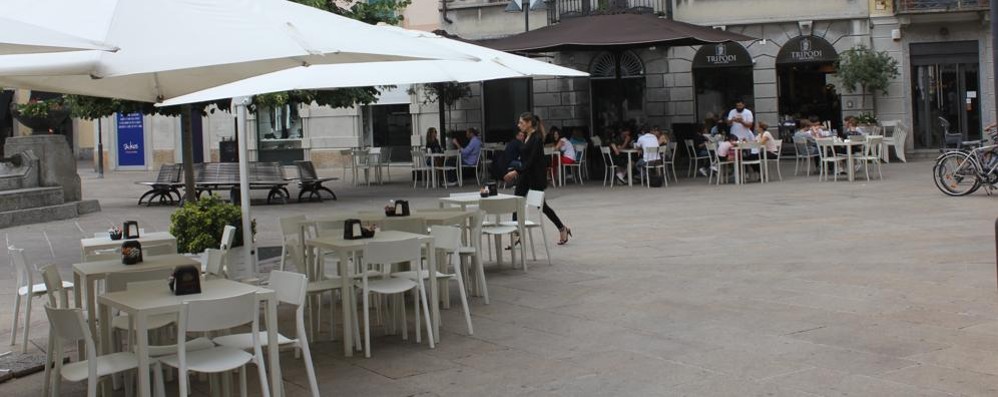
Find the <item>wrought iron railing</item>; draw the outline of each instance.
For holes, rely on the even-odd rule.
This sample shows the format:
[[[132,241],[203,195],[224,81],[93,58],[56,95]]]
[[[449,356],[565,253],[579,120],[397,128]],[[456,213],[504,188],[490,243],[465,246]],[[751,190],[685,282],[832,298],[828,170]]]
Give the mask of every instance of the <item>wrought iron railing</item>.
[[[990,0],[894,0],[895,8],[896,12],[900,14],[940,12],[975,11],[988,9],[990,4]]]
[[[545,0],[548,11],[549,23],[555,23],[562,19],[580,16],[620,13],[643,13],[664,15],[667,10],[667,4],[670,0]]]

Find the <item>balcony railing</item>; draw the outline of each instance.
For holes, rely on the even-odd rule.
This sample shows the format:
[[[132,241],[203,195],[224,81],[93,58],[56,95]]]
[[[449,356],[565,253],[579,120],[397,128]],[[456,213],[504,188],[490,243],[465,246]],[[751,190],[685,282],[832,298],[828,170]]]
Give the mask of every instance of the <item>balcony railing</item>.
[[[988,9],[990,0],[895,0],[895,9],[898,14],[926,13],[945,12],[976,11]]]
[[[666,3],[672,0],[547,0],[548,16],[550,23],[554,23],[564,18],[593,15],[623,13],[643,13],[664,15],[667,10]]]

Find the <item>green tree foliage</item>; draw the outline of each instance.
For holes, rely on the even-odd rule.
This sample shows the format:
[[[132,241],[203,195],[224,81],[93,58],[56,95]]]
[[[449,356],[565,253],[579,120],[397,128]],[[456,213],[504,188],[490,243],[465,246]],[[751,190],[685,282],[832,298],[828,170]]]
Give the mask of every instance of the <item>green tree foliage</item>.
[[[868,93],[875,96],[878,92],[883,95],[888,94],[887,89],[891,81],[900,76],[899,62],[884,52],[877,52],[865,46],[861,45],[841,53],[837,66],[837,75],[846,91],[851,93],[856,91],[857,87],[861,88],[864,95]],[[876,113],[876,103],[874,99],[873,104],[874,115]]]

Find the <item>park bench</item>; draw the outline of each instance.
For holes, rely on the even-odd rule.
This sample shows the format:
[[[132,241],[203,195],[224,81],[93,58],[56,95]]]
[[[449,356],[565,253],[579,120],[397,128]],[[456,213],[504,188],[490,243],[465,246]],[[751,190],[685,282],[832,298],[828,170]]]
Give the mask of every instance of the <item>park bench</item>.
[[[310,201],[316,199],[321,202],[322,201],[321,192],[324,191],[329,193],[335,201],[337,197],[333,191],[323,186],[323,182],[339,179],[334,177],[319,178],[312,162],[307,160],[294,161],[300,175],[298,181],[300,189],[298,199],[299,203],[307,193]]]
[[[160,167],[157,177],[155,181],[142,181],[136,182],[136,184],[149,186],[150,190],[144,193],[139,199],[138,204],[141,205],[145,200],[147,205],[151,205],[155,202],[172,205],[181,201],[182,197],[178,188],[183,187],[182,178],[182,168],[181,164],[165,164]]]
[[[217,190],[230,190],[233,202],[238,202],[239,180],[239,163],[205,163],[195,166],[195,178],[196,192],[199,197],[203,191],[211,194]],[[285,178],[281,165],[275,162],[250,162],[248,165],[250,190],[268,190],[267,202],[269,205],[273,199],[280,199],[285,204],[290,195],[286,187],[293,179]]]

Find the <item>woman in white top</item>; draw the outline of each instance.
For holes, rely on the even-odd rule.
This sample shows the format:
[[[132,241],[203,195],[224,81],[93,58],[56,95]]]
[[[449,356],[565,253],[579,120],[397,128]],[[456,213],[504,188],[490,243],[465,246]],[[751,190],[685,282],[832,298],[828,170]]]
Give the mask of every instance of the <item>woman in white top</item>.
[[[553,131],[554,147],[561,152],[561,164],[574,164],[576,160],[576,152],[573,144],[565,137],[561,137],[559,131]]]
[[[757,125],[757,139],[764,147],[769,158],[777,158],[779,155],[779,149],[776,140],[768,130],[768,124],[761,121]]]

